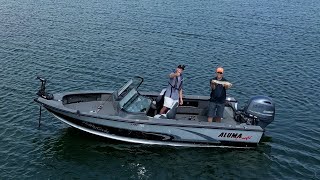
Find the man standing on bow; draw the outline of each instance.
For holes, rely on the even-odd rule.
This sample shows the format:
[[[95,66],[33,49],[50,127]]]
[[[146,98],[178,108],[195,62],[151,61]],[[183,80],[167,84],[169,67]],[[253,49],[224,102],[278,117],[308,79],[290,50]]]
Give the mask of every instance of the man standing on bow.
[[[164,103],[162,109],[160,110],[160,114],[164,114],[166,113],[168,109],[170,109],[177,103],[179,103],[181,106],[183,103],[183,78],[182,74],[185,68],[185,65],[179,65],[174,72],[170,73],[169,76],[170,80],[169,78],[168,86],[166,89],[166,91],[164,99]]]
[[[211,93],[210,96],[208,111],[208,122],[212,122],[212,121],[214,117],[215,122],[220,122],[223,117],[224,110],[225,106],[226,94],[226,89],[229,89],[232,85],[231,83],[227,82],[227,81],[223,76],[224,70],[221,66],[216,69],[216,77],[210,80]]]

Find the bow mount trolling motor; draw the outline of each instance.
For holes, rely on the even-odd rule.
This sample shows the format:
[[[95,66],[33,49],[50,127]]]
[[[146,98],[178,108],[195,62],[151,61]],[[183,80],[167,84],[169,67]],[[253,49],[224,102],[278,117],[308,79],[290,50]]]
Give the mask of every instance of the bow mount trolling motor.
[[[40,88],[36,94],[40,97],[44,98],[45,99],[50,100],[54,99],[54,96],[51,94],[46,92],[46,87],[45,87],[47,80],[43,78],[39,77],[36,78],[39,79],[41,81],[41,85]]]

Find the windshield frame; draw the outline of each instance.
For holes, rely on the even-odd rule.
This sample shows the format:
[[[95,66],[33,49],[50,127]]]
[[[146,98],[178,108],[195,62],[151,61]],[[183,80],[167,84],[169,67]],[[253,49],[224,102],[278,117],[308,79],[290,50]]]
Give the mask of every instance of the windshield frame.
[[[143,82],[143,78],[139,76],[135,76],[131,79],[120,88],[116,91],[114,92],[115,96],[114,100],[112,101],[116,102],[118,111],[120,110],[124,111],[128,113],[141,113],[146,114],[149,109],[152,102],[152,100],[146,97],[140,95],[140,94],[137,89],[138,89]]]
[[[138,76],[134,76],[134,77],[127,82],[127,83],[117,90],[117,95],[118,97],[123,96],[123,99],[127,94],[127,93],[131,91],[133,89],[139,90],[138,89],[143,82],[145,80],[142,77]]]

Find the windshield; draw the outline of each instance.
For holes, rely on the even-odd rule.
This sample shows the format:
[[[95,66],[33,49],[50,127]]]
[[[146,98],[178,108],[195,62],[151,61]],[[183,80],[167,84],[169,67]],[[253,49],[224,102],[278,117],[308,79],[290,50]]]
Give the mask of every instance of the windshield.
[[[128,112],[136,113],[139,112],[147,112],[151,104],[151,100],[150,99],[140,95],[137,90],[137,89],[141,84],[143,82],[143,78],[139,77],[135,77],[130,80],[123,86],[117,91],[118,99],[120,100],[119,103],[120,109],[122,109]]]
[[[146,113],[149,109],[151,104],[151,100],[150,99],[140,95],[138,96],[135,97],[137,98],[132,98],[123,108],[125,111],[133,113],[142,112]]]

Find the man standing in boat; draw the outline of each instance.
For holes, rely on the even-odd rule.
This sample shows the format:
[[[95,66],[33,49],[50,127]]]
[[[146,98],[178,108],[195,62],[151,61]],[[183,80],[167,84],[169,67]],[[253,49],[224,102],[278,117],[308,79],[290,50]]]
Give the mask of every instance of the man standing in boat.
[[[166,113],[168,109],[170,109],[177,103],[179,103],[181,106],[183,103],[183,78],[182,74],[185,68],[185,66],[183,65],[179,65],[176,69],[175,71],[170,74],[169,75],[170,80],[169,78],[168,86],[166,89],[166,91],[164,99],[164,104],[161,110],[160,109],[160,114],[164,114]]]
[[[216,69],[216,77],[210,80],[211,91],[209,103],[208,112],[208,122],[212,122],[212,121],[214,117],[215,122],[220,122],[223,117],[224,110],[225,106],[226,94],[226,89],[229,89],[232,85],[231,83],[227,82],[227,81],[223,76],[224,70],[221,66]]]

